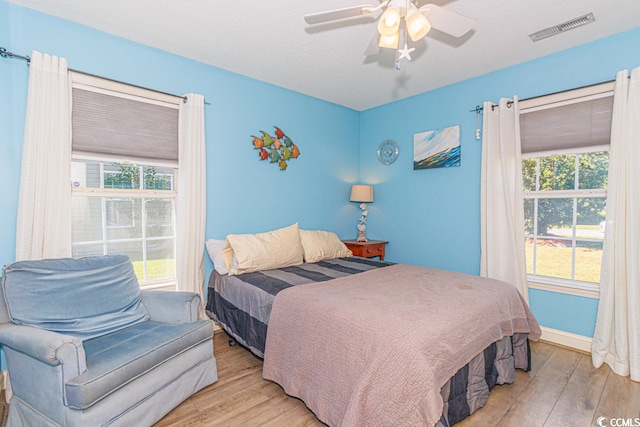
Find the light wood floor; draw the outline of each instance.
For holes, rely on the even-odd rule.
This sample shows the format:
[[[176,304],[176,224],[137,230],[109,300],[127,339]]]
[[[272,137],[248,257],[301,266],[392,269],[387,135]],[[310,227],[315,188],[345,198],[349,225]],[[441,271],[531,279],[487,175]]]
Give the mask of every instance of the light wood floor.
[[[591,356],[544,343],[532,343],[532,371],[528,373],[517,371],[517,378],[513,385],[495,386],[485,407],[457,425],[461,427],[500,426],[535,427],[597,426],[598,417],[613,418],[640,418],[640,384],[614,374],[606,365],[598,369],[592,368]],[[165,417],[154,427],[199,426],[267,426],[271,427],[324,426],[300,400],[287,396],[278,385],[262,379],[262,361],[240,346],[229,347],[227,334],[219,331],[214,338],[215,351],[218,367],[219,381],[190,398]],[[604,425],[610,425],[606,420]]]
[[[512,426],[523,427],[566,427],[570,426],[583,427],[589,426],[598,427],[597,418],[605,417],[604,425],[609,426],[608,418],[640,419],[640,384],[616,375],[605,365],[599,369],[592,368],[591,356],[544,343],[532,343],[532,371],[528,373],[517,371],[517,378],[513,385],[495,386],[486,405],[470,417],[455,426],[460,427]],[[270,427],[324,426],[300,400],[287,396],[278,385],[262,379],[262,361],[240,346],[229,347],[227,335],[221,331],[214,336],[215,354],[218,366],[219,381],[195,394],[157,423],[155,427],[263,426]],[[0,404],[0,426],[6,425],[7,406]]]

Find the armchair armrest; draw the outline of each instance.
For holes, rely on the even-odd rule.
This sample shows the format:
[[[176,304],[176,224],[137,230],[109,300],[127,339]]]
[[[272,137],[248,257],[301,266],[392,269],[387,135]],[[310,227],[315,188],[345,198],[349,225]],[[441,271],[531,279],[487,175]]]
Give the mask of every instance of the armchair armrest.
[[[82,341],[78,338],[34,327],[18,325],[9,322],[0,324],[0,343],[5,351],[13,394],[29,401],[41,402],[50,400],[54,401],[59,398],[66,404],[66,397],[64,385],[69,379],[77,377],[87,370],[85,353]],[[39,381],[55,387],[48,392],[44,392],[40,387],[33,387],[34,375],[36,375],[35,382]],[[52,385],[51,381],[59,381]]]
[[[198,320],[198,311],[200,303],[200,298],[198,294],[193,292],[177,292],[146,290],[141,290],[141,296],[142,304],[144,305],[152,321],[167,323],[190,323]]]
[[[78,338],[34,327],[17,325],[12,323],[2,323],[0,327],[0,344],[26,355],[51,366],[64,365],[64,369],[73,377],[82,373],[86,370],[86,358],[82,341]]]

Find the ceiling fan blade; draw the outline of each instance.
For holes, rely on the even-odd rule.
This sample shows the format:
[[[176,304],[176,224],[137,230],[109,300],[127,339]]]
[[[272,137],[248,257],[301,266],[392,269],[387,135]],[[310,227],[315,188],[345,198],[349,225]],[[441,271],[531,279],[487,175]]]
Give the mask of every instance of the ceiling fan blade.
[[[380,53],[379,40],[379,33],[376,31],[369,44],[365,51],[363,53],[364,56],[368,56],[375,55],[379,53]]]
[[[426,15],[427,10],[431,10],[427,17],[427,18],[434,28],[438,30],[449,34],[455,37],[461,37],[471,30],[475,28],[477,21],[473,19],[433,4],[428,4],[421,7],[418,9]]]
[[[307,23],[312,25],[340,19],[355,17],[364,15],[371,12],[376,7],[369,5],[359,5],[361,6],[356,6],[328,11],[315,13],[304,16],[304,19]]]

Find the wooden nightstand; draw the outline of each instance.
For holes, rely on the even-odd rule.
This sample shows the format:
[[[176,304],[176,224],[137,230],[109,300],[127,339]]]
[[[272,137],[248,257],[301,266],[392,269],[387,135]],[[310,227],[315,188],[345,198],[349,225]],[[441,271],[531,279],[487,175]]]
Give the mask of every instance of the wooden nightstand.
[[[381,261],[385,260],[384,259],[385,253],[385,245],[389,243],[386,241],[369,240],[366,242],[358,242],[355,240],[346,240],[342,242],[347,246],[347,248],[353,252],[353,255],[368,258],[379,256]]]

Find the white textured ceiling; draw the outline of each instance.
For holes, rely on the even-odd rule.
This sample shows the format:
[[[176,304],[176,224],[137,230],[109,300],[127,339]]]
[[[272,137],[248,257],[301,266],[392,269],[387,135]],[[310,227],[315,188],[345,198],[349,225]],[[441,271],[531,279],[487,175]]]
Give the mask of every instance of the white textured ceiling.
[[[362,55],[376,29],[375,20],[380,14],[311,27],[302,20],[305,14],[368,3],[367,0],[237,0],[224,2],[211,0],[89,0],[8,0],[13,3],[72,21],[143,44],[358,110],[363,110],[427,91],[640,26],[640,0],[434,0],[430,2],[478,20],[477,29],[458,40],[435,30],[414,46],[411,63],[403,59],[400,71],[394,70],[395,52],[384,49],[384,53],[369,57]],[[534,43],[529,39],[528,34],[569,20],[590,12],[595,14],[595,23]],[[377,5],[379,0],[369,0],[369,4]],[[418,1],[419,6],[430,1]]]

